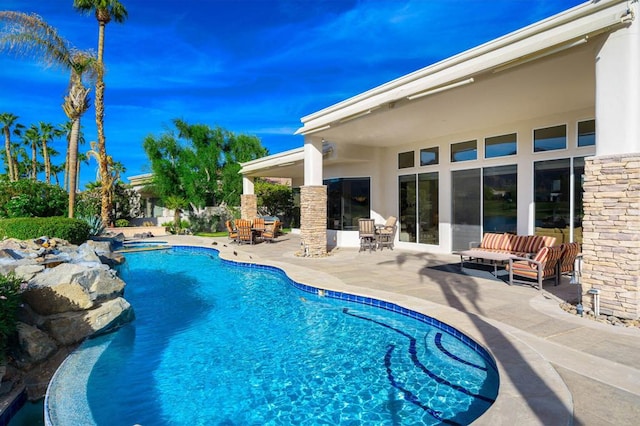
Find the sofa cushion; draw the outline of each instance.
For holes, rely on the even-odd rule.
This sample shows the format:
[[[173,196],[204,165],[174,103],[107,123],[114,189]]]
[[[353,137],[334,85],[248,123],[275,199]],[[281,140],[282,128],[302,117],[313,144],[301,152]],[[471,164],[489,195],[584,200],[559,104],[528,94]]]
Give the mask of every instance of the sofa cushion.
[[[510,234],[488,233],[484,233],[483,239],[481,243],[480,248],[484,249],[493,250],[508,250],[509,244]]]

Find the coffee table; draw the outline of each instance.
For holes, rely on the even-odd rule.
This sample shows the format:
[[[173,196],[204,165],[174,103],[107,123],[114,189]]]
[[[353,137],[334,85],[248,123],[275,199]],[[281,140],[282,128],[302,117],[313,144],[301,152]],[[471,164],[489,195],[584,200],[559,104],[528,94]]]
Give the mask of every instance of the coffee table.
[[[498,265],[503,266],[507,264],[511,264],[512,260],[517,257],[511,254],[486,251],[482,250],[468,250],[457,252],[460,256],[460,267],[462,270],[465,260],[469,262],[473,260],[480,261],[480,263],[489,264],[494,266],[493,276],[497,276],[497,269]]]

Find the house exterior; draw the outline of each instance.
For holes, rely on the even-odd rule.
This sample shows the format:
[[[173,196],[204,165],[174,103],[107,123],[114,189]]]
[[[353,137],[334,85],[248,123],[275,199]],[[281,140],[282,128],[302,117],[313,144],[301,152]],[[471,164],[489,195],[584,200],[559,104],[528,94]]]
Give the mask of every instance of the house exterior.
[[[142,226],[145,224],[151,224],[158,227],[164,223],[174,222],[174,211],[163,206],[159,197],[148,188],[152,181],[153,176],[152,172],[128,177],[129,183],[133,189],[140,194],[142,217],[131,220],[131,226]]]
[[[398,217],[396,247],[434,253],[448,253],[467,248],[470,241],[480,241],[484,232],[555,235],[558,241],[581,241],[583,254],[582,276],[583,304],[591,304],[590,288],[600,290],[600,312],[626,318],[640,318],[640,40],[639,5],[637,0],[593,0],[301,118],[304,147],[243,164],[243,215],[254,217],[253,178],[261,176],[287,176],[300,191],[300,234],[311,255],[322,256],[330,245],[357,246],[357,218],[371,217],[382,223],[388,215]]]

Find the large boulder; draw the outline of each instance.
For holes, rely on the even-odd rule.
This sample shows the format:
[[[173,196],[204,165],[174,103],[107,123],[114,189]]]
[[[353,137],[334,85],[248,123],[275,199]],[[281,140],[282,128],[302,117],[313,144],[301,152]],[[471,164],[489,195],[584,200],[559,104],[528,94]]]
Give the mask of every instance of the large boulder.
[[[100,266],[102,263],[99,257],[94,248],[89,245],[85,243],[78,247],[76,255],[70,260],[74,263],[89,266]]]
[[[119,297],[114,299],[106,301],[93,309],[81,312],[67,312],[49,316],[45,321],[44,327],[51,336],[62,345],[67,345],[80,342],[88,337],[105,333],[116,329],[132,321],[135,317],[133,309],[125,299]]]
[[[23,298],[38,314],[48,315],[71,311],[79,311],[92,308],[100,301],[117,297],[123,294],[125,283],[117,277],[114,271],[105,267],[91,267],[81,264],[63,263],[53,268],[46,269],[41,273],[36,275],[28,282],[28,286],[23,294]]]
[[[52,339],[44,332],[35,327],[33,327],[22,322],[17,322],[17,330],[19,347],[25,359],[22,361],[29,363],[37,363],[46,359],[57,350],[57,346],[54,340]]]
[[[34,278],[37,274],[41,273],[45,269],[44,265],[32,263],[28,263],[30,264],[17,265],[14,270],[14,274],[19,278],[27,282]]]

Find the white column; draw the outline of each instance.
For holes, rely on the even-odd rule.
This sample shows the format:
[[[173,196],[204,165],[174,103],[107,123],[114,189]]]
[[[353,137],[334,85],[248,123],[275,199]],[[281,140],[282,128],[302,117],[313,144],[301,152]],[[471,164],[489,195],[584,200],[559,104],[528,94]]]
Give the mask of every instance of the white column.
[[[252,177],[244,176],[243,174],[243,181],[242,179],[243,185],[243,194],[254,194],[254,178]]]
[[[305,138],[304,149],[304,186],[318,186],[323,184],[323,175],[322,168],[323,164],[322,145],[322,139]]]
[[[596,156],[623,154],[640,152],[640,21],[638,2],[630,2],[630,7],[635,14],[635,19],[626,27],[621,28],[608,35],[597,55],[596,62]]]

